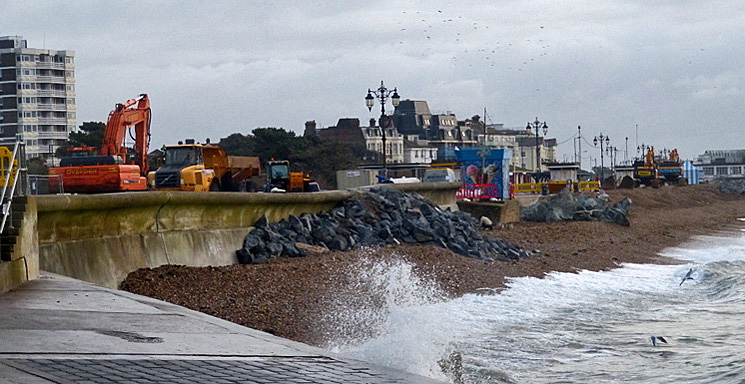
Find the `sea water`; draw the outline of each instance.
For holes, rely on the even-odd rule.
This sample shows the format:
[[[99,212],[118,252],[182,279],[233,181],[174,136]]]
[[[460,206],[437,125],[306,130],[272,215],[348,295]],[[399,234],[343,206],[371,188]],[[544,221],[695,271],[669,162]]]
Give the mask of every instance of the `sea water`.
[[[510,280],[509,287],[498,293],[486,290],[480,295],[469,295],[448,301],[416,276],[407,264],[387,265],[368,277],[389,288],[384,318],[377,322],[375,335],[365,339],[332,341],[335,351],[348,356],[451,382],[464,383],[602,383],[634,382],[643,383],[745,383],[745,233],[727,232],[719,235],[698,237],[684,246],[667,249],[662,254],[682,260],[679,265],[625,264],[620,268],[602,272],[552,273],[541,279],[527,277]],[[653,345],[651,336],[663,336],[667,342]],[[692,268],[692,279],[682,280]]]

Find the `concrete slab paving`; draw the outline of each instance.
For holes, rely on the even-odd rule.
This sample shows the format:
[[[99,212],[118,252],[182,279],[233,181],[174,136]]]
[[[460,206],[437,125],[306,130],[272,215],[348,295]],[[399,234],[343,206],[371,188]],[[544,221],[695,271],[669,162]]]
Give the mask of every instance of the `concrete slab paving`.
[[[281,338],[165,302],[56,275],[44,273],[40,277],[0,296],[0,382],[15,383],[206,383],[435,383],[439,381],[337,356],[328,351]]]

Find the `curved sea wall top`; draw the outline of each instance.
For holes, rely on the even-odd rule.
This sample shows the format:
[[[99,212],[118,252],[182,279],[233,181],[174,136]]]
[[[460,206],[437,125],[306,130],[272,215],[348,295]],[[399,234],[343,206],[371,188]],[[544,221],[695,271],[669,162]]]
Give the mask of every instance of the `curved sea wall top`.
[[[316,213],[331,209],[341,201],[355,195],[356,190],[305,193],[270,194],[264,193],[196,192],[152,192],[91,195],[56,195],[32,197],[37,213],[38,259],[39,269],[84,280],[115,289],[127,274],[139,268],[154,267],[165,264],[179,264],[196,266],[236,264],[235,250],[240,248],[249,228],[264,215],[271,221],[278,221],[292,214]],[[420,194],[440,206],[457,209],[454,196],[461,183],[418,183],[398,185],[389,184],[383,186]]]

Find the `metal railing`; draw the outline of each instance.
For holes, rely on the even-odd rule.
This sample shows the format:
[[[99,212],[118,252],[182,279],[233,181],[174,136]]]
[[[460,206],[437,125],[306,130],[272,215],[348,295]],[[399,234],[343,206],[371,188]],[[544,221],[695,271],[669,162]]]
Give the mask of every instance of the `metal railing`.
[[[2,192],[0,195],[2,198],[2,220],[0,223],[0,233],[5,232],[5,227],[11,212],[12,197],[16,194],[16,187],[22,175],[22,162],[25,157],[25,146],[23,142],[19,141],[15,141],[11,144],[13,148],[12,154],[7,155],[8,151],[4,151],[5,153],[1,162],[3,166],[1,170],[2,174]],[[7,150],[8,142],[4,145],[1,143]],[[22,182],[22,189],[25,184]]]
[[[62,175],[29,175],[29,195],[64,194],[64,189]]]
[[[599,181],[583,181],[577,182],[575,181],[570,183],[568,182],[518,183],[513,185],[514,193],[527,194],[534,193],[532,194],[541,193],[548,193],[568,187],[570,190],[585,191],[597,191],[601,189]]]

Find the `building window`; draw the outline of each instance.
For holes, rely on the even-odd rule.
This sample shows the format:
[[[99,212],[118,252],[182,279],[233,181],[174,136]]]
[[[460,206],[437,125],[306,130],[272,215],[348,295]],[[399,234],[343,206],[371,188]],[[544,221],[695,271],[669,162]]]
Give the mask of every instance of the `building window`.
[[[742,173],[741,170],[742,168],[739,166],[734,166],[736,167],[731,167],[730,172],[730,174],[736,175],[740,175]]]
[[[714,174],[714,168],[712,167],[703,167],[704,175],[713,176]]]
[[[717,167],[716,170],[716,174],[719,175],[727,175],[728,173],[728,168],[726,167]]]

